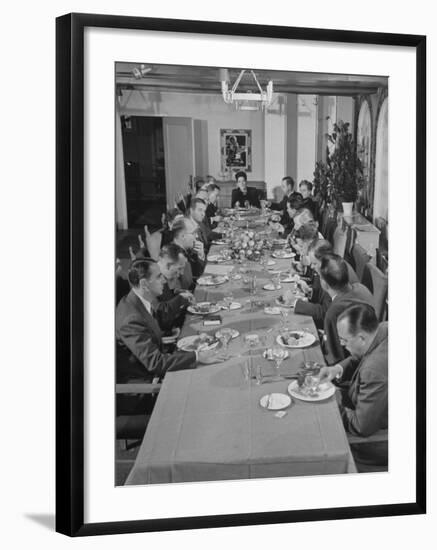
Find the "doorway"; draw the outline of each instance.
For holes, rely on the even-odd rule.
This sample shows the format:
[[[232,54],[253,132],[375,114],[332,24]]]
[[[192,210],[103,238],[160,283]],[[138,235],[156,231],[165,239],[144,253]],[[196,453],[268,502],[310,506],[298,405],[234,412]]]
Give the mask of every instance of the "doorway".
[[[167,205],[163,129],[163,117],[129,116],[121,116],[126,195],[126,204],[129,229],[142,228],[146,223],[152,230],[161,226],[161,216],[166,210]]]

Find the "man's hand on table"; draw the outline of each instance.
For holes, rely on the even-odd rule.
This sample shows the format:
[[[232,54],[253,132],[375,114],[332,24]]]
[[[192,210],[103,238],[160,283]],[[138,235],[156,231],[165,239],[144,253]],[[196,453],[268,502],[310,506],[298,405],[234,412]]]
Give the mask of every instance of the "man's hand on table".
[[[297,282],[298,287],[306,294],[310,294],[311,292],[311,288],[304,280],[300,279]]]
[[[338,378],[337,379],[341,377],[343,373],[343,369],[341,365],[337,364],[338,365],[328,366],[323,366],[320,370],[320,383],[329,382],[331,382],[333,379]]]

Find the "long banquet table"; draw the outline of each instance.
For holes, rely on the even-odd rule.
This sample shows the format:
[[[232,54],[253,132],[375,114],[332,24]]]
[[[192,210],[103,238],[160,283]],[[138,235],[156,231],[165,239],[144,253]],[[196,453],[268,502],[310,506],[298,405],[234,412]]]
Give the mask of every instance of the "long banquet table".
[[[242,303],[242,309],[221,312],[222,325],[237,329],[241,335],[229,343],[229,360],[191,370],[167,373],[134,465],[126,481],[128,485],[195,481],[224,480],[326,474],[342,474],[356,471],[340,416],[335,396],[320,402],[305,402],[294,398],[285,416],[279,418],[274,412],[263,409],[259,403],[261,396],[274,392],[286,393],[290,380],[273,381],[269,374],[274,374],[274,363],[263,358],[262,351],[275,342],[282,321],[281,316],[264,314],[264,305],[274,305],[274,299],[288,287],[285,282],[279,291],[262,290],[262,286],[271,280],[271,275],[254,262],[248,262],[248,268],[257,274],[256,305],[248,304],[249,294],[240,281],[230,281],[215,287],[197,287],[195,294],[198,301],[218,301],[226,295],[231,287],[235,301]],[[308,348],[289,350],[289,356],[281,365],[281,374],[295,374],[307,360],[324,361],[317,337],[316,342]],[[194,334],[198,331],[215,333],[220,327],[204,327],[202,317],[187,314],[181,336]],[[305,329],[317,336],[317,332],[311,317],[295,315],[291,309],[287,324],[294,329]],[[267,380],[259,386],[253,378],[246,380],[243,371],[244,364],[250,367],[260,365]],[[244,334],[255,332],[264,338],[262,348],[249,349],[244,344]],[[226,264],[207,264],[206,274],[217,274],[232,269],[232,261]],[[275,269],[289,268],[290,260],[276,260]],[[219,245],[211,247],[210,256],[217,253]]]

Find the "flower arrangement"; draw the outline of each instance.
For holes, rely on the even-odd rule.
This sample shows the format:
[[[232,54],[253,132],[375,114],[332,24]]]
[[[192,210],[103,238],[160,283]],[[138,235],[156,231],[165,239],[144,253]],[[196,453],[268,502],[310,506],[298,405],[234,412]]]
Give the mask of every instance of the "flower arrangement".
[[[262,254],[263,249],[268,248],[268,241],[259,234],[252,231],[243,231],[236,236],[231,243],[230,247],[231,247],[233,258],[242,260],[246,259],[256,261],[260,259]]]

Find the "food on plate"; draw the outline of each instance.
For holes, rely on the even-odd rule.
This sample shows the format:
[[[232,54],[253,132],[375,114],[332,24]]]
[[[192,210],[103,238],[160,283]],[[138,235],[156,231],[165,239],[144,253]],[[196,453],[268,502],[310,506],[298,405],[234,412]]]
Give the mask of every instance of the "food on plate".
[[[284,334],[282,334],[282,339],[285,344],[291,346],[299,344],[300,340],[304,338],[304,334],[300,332],[295,331],[291,331]]]
[[[217,342],[217,338],[214,337],[206,333],[201,333],[189,344],[184,345],[183,348],[186,351],[196,351],[202,348],[207,347]]]
[[[199,303],[192,306],[192,309],[199,313],[209,313],[211,309],[211,304],[208,302],[204,302],[206,303]]]

